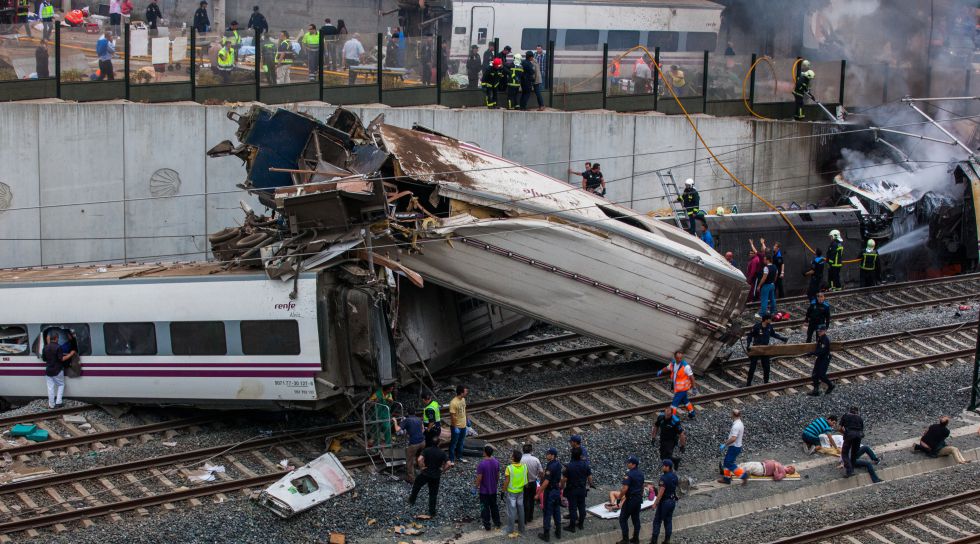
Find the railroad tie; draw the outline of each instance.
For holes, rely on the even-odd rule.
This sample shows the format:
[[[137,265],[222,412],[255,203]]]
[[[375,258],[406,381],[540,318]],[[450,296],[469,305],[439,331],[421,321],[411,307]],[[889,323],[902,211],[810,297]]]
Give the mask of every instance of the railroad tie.
[[[153,495],[153,494],[136,476],[131,473],[126,473],[125,478],[145,496],[149,497]],[[149,511],[145,508],[138,508],[137,511],[140,515],[144,516],[149,515]]]
[[[910,534],[894,524],[891,524],[887,526],[891,531],[909,540],[918,544],[927,544],[919,539],[914,537]]]
[[[949,513],[963,521],[973,525],[973,526],[980,527],[980,523],[974,519],[968,517],[956,509],[951,509],[947,511],[950,512]]]
[[[968,536],[972,534],[971,532],[965,531],[934,514],[929,514],[926,516],[936,523],[949,529],[955,533],[962,535]]]
[[[894,544],[893,542],[874,530],[869,529],[864,532],[881,542],[885,544]]]
[[[259,475],[253,471],[246,466],[242,463],[234,456],[229,454],[225,456],[228,461],[235,467],[244,474],[249,477],[255,477]]]
[[[936,537],[945,542],[952,539],[928,527],[915,519],[907,519],[906,521],[917,528],[921,531]]]

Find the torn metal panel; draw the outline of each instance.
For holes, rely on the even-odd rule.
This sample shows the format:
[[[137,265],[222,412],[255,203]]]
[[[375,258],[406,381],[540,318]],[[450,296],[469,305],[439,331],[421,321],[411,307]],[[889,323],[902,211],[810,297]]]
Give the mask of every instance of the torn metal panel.
[[[287,474],[264,490],[258,498],[258,503],[268,508],[281,518],[287,518],[307,510],[332,498],[354,489],[355,485],[354,479],[333,453],[326,453],[313,461]]]
[[[842,189],[878,203],[894,213],[904,206],[914,205],[922,195],[919,191],[900,186],[881,180],[867,180],[857,186],[844,179],[842,175],[837,175],[834,179],[835,184]]]

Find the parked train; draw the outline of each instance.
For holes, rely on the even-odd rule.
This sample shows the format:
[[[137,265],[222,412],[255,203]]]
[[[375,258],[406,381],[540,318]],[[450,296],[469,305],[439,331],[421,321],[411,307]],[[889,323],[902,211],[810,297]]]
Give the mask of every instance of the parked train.
[[[515,53],[534,49],[538,44],[547,49],[548,41],[555,41],[555,77],[570,78],[587,78],[601,70],[603,43],[608,43],[610,58],[638,45],[646,46],[652,53],[659,46],[662,54],[678,59],[688,57],[701,62],[703,51],[716,51],[723,6],[707,0],[620,0],[604,2],[589,0],[555,0],[551,2],[550,36],[547,31],[548,5],[547,0],[453,0],[452,6],[451,60],[465,63],[471,45],[478,45],[481,55],[496,37],[501,48],[509,44]],[[632,66],[623,65],[621,77],[630,77]]]
[[[14,403],[45,396],[44,363],[37,357],[44,338],[55,333],[64,344],[68,329],[76,333],[82,364],[82,377],[67,379],[66,396],[95,403],[182,405],[217,408],[343,408],[366,398],[377,384],[403,377],[395,361],[418,366],[420,357],[432,372],[465,354],[498,341],[531,324],[527,318],[435,286],[400,286],[401,337],[393,337],[386,306],[377,303],[377,289],[358,277],[355,268],[304,272],[291,281],[270,280],[261,270],[227,269],[212,262],[163,265],[121,265],[94,267],[17,269],[0,271],[0,397]]]

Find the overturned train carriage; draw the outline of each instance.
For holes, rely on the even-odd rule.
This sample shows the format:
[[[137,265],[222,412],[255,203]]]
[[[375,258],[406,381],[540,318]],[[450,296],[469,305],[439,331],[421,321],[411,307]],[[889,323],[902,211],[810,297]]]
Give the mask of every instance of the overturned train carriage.
[[[248,210],[244,227],[223,234],[237,238],[236,244],[215,243],[214,253],[233,263],[263,267],[269,276],[286,281],[312,268],[354,262],[374,280],[393,290],[387,304],[404,305],[399,289],[410,283],[424,295],[434,284],[661,360],[681,349],[701,371],[711,363],[721,348],[733,341],[732,320],[741,310],[747,289],[743,275],[709,247],[678,229],[424,127],[409,130],[385,124],[381,115],[365,127],[354,113],[339,108],[325,124],[300,113],[255,107],[245,116],[231,115],[239,124],[239,146],[224,141],[210,152],[211,156],[235,155],[247,162],[248,176],[244,187],[273,211],[271,216],[256,216]],[[405,362],[425,357],[402,353]],[[414,322],[392,323],[396,331]]]

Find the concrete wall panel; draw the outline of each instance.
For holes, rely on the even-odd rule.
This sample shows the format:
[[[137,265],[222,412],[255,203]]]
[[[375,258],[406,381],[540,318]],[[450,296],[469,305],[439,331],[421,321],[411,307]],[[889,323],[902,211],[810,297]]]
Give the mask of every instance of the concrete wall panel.
[[[606,199],[629,206],[632,199],[633,153],[635,130],[635,116],[607,113],[589,113],[576,115],[571,114],[570,149],[569,157],[575,170],[584,169],[584,161],[599,162],[607,187]],[[575,182],[580,183],[580,177]]]
[[[746,184],[752,179],[754,154],[753,124],[743,119],[715,118],[700,117],[696,120],[699,131],[707,143],[725,166]],[[695,181],[701,197],[702,209],[713,210],[720,206],[729,207],[736,203],[742,209],[755,198],[735,183],[728,175],[711,157],[701,143],[697,141],[696,150]]]
[[[684,179],[693,176],[694,170],[692,163],[695,159],[694,143],[695,137],[690,128],[682,118],[670,117],[649,114],[635,116],[634,173],[632,208],[642,212],[669,209],[670,205],[664,197],[662,188],[658,179],[654,172],[661,169],[671,169],[679,189],[682,189]]]
[[[239,203],[242,199],[259,212],[263,209],[257,200],[235,186],[244,182],[246,175],[242,162],[236,157],[205,158],[206,218],[206,232],[211,233],[226,227],[240,224],[242,215]],[[204,148],[199,154],[203,153],[223,140],[229,140],[238,143],[234,135],[238,125],[227,118],[227,112],[232,110],[244,113],[249,107],[243,106],[232,108],[217,106],[205,106],[205,139]]]
[[[503,117],[500,111],[481,109],[450,110],[446,109],[433,109],[434,119],[433,129],[464,141],[474,143],[489,152],[501,156],[503,149]]]
[[[7,267],[39,265],[41,261],[40,240],[39,177],[38,106],[33,104],[20,105],[8,103],[0,106],[0,126],[6,129],[0,131],[0,164],[4,165],[0,173],[0,266]]]
[[[808,183],[810,171],[811,149],[811,142],[808,136],[812,135],[812,125],[808,123],[776,122],[758,122],[756,126],[753,176],[752,189],[774,204],[788,207],[791,202],[804,203],[808,196]],[[754,198],[750,209],[742,211],[767,211],[766,206]]]
[[[502,146],[502,156],[515,162],[525,165],[563,181],[569,182],[572,178],[568,175],[570,146],[571,117],[575,114],[565,113],[526,112],[497,110],[503,117]],[[576,177],[574,181],[579,182],[580,178]]]

